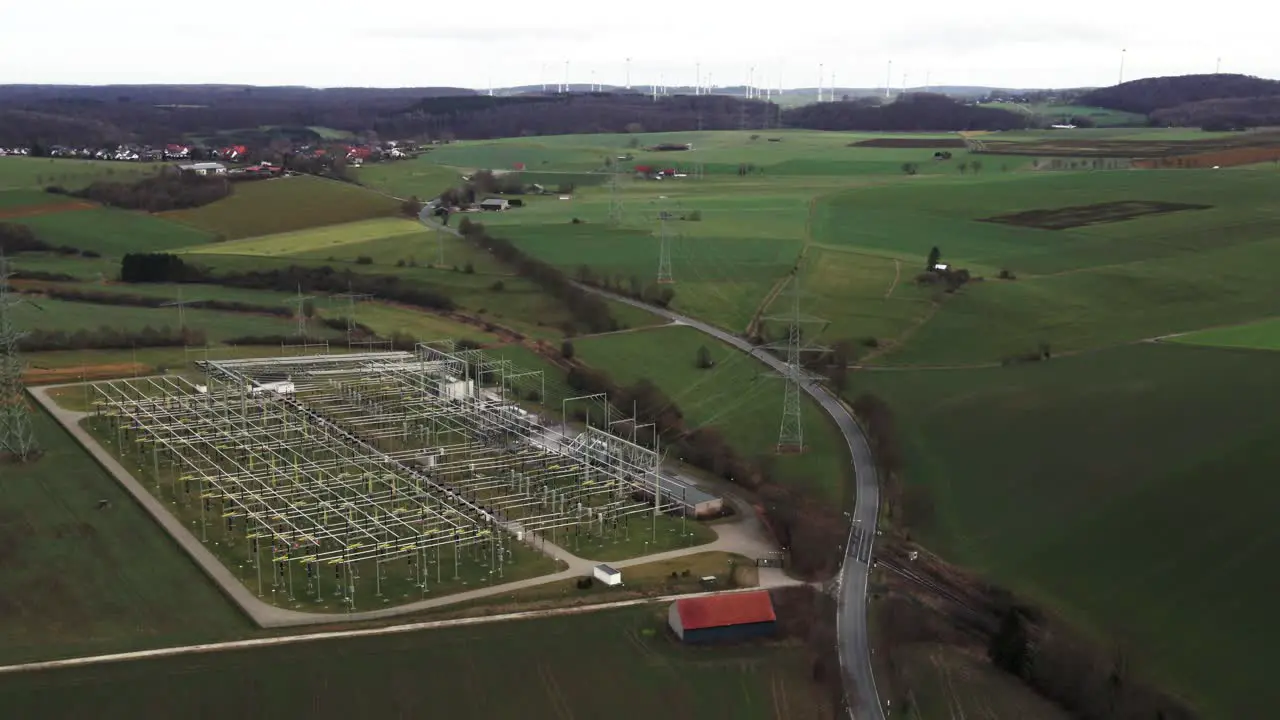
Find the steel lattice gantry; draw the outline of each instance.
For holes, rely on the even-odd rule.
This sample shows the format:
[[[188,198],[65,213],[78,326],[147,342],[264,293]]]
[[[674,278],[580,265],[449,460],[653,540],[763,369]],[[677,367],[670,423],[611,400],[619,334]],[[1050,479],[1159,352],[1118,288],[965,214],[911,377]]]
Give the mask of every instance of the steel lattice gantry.
[[[273,561],[342,564],[424,556],[428,549],[452,546],[456,565],[460,548],[479,546],[501,556],[504,542],[572,527],[605,533],[629,516],[677,510],[680,499],[660,491],[658,453],[594,428],[572,439],[548,430],[537,417],[506,400],[509,376],[524,375],[478,351],[459,351],[452,346],[420,345],[414,353],[374,353],[204,362],[207,386],[169,377],[113,381],[94,385],[96,417],[121,450],[134,448],[158,484],[167,480],[180,503],[199,503],[202,536],[213,521],[244,532],[256,558],[259,543],[268,543]]]

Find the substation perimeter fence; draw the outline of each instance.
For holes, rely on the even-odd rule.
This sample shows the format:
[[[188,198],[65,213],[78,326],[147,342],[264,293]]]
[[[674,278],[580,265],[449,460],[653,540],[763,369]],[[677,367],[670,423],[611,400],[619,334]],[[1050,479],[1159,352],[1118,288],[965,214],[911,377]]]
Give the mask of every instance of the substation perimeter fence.
[[[335,565],[335,576],[353,607],[359,563],[374,562],[377,593],[381,596],[381,564],[400,558],[415,564],[425,593],[428,551],[434,551],[439,583],[441,547],[453,549],[455,580],[463,550],[488,559],[500,576],[511,537],[529,542],[568,527],[620,537],[630,516],[683,509],[674,497],[662,497],[658,453],[594,428],[571,440],[548,431],[535,417],[505,399],[509,366],[475,351],[459,351],[452,345],[397,352],[205,362],[207,386],[168,376],[93,384],[95,422],[123,454],[136,451],[140,464],[150,465],[158,494],[166,477],[174,500],[194,514],[191,503],[199,503],[200,538],[207,541],[211,521],[222,521],[226,534],[241,530],[261,587],[263,549],[276,566],[276,581],[288,570],[291,598],[293,564],[305,564],[309,589],[322,564]],[[496,391],[482,390],[485,372],[501,376]]]

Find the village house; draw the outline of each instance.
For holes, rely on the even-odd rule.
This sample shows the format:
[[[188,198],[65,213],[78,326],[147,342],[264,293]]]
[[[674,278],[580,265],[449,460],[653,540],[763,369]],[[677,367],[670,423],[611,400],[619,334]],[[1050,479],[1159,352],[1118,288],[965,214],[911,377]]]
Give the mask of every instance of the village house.
[[[214,162],[202,162],[200,163],[179,165],[178,168],[185,172],[191,172],[198,175],[224,175],[228,172],[226,166],[220,163]]]

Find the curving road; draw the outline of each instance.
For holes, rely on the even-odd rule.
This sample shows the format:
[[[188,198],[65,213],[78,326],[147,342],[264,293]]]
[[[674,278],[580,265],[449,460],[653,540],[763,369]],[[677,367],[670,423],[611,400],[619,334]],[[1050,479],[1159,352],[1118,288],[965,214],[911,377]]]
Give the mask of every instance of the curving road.
[[[857,720],[882,720],[885,716],[878,698],[870,658],[870,647],[867,629],[867,587],[879,505],[879,487],[876,467],[865,436],[844,404],[822,385],[806,380],[803,388],[835,421],[847,443],[856,477],[856,500],[845,557],[839,578],[838,613],[837,623],[840,660],[845,674],[845,686],[850,715]],[[786,363],[738,336],[707,323],[627,297],[585,285],[578,285],[582,289],[615,301],[641,308],[675,322],[689,326],[731,345],[780,372],[786,372]]]
[[[867,629],[867,590],[879,508],[879,486],[877,469],[865,435],[843,403],[820,383],[804,382],[804,389],[835,421],[847,443],[856,477],[856,499],[844,561],[839,578],[837,629],[840,662],[845,675],[845,693],[850,715],[855,720],[884,720],[885,716],[876,689],[870,656],[870,642]],[[689,326],[733,346],[780,372],[786,372],[785,362],[754,346],[746,339],[704,322],[624,296],[594,287],[574,283],[583,290],[654,313],[671,321]],[[418,220],[431,228],[459,236],[457,229],[434,222],[432,217],[437,201],[433,199],[424,205]]]

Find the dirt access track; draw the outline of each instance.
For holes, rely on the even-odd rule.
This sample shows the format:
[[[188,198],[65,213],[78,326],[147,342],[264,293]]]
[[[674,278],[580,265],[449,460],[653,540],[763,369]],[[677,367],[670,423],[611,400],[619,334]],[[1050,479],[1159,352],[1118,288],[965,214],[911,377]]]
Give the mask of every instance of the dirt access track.
[[[1134,219],[1142,216],[1190,210],[1208,209],[1213,206],[1151,201],[1130,200],[1050,209],[1040,209],[980,219],[980,221],[1048,230],[1062,230],[1099,224],[1118,222]]]
[[[63,201],[63,202],[21,206],[9,208],[0,208],[0,220],[7,220],[45,215],[78,210],[93,209],[94,205],[86,202],[78,201]]]

